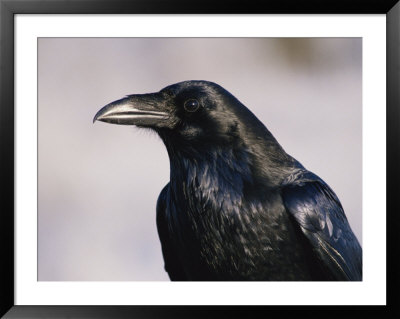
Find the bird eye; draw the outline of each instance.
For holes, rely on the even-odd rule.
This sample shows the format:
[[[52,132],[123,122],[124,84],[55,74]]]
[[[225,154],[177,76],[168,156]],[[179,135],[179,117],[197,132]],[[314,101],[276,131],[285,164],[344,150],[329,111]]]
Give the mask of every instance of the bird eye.
[[[199,108],[200,104],[197,100],[193,99],[188,99],[190,100],[185,101],[184,105],[184,109],[189,112],[194,112]]]

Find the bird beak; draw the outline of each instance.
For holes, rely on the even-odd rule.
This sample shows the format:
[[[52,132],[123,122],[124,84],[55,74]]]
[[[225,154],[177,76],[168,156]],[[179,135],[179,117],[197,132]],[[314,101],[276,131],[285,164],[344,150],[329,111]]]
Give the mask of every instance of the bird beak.
[[[114,124],[129,125],[134,125],[146,127],[153,127],[160,126],[160,123],[168,120],[169,114],[164,110],[160,110],[164,104],[162,98],[156,93],[152,93],[150,94],[146,94],[130,95],[122,99],[113,102],[105,106],[97,112],[93,120],[93,124],[96,121],[101,121]]]

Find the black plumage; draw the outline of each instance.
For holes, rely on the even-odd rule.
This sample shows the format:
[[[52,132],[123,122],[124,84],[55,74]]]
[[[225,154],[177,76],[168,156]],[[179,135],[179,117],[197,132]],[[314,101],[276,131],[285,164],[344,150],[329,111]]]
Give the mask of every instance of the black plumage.
[[[362,280],[362,250],[350,227],[338,198],[324,181],[306,169],[296,160],[285,152],[269,131],[246,107],[227,91],[215,83],[203,81],[186,81],[169,86],[156,93],[127,96],[102,108],[93,120],[151,128],[159,134],[167,149],[170,161],[170,181],[161,192],[157,204],[157,224],[166,270],[172,280]]]

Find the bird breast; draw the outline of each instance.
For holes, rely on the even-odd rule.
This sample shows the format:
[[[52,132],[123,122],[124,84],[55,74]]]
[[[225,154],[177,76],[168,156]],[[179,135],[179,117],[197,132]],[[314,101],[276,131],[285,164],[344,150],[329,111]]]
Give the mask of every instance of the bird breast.
[[[292,230],[279,193],[276,189],[265,193],[261,201],[251,199],[245,190],[246,182],[239,173],[226,172],[226,167],[220,171],[211,166],[204,167],[198,165],[196,171],[190,169],[187,175],[182,177],[179,182],[171,180],[171,189],[170,230],[176,239],[177,248],[183,261],[191,261],[187,268],[199,273],[207,272],[230,278],[251,278],[255,279],[265,278],[267,274],[260,273],[260,269],[267,269],[270,275],[278,265],[272,264],[272,260],[283,260],[280,264],[290,265],[290,261],[284,261],[287,255],[295,255],[295,241]],[[276,269],[277,275],[281,271]]]

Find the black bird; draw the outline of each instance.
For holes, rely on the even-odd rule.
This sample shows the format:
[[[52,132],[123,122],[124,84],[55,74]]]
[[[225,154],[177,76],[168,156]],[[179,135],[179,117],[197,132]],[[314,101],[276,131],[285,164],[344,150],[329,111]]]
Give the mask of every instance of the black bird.
[[[340,202],[330,187],[320,178],[306,169],[295,159],[286,153],[266,127],[235,97],[219,85],[205,81],[185,81],[167,87],[156,93],[131,95],[106,105],[95,115],[94,120],[117,124],[133,125],[151,129],[158,133],[165,145],[170,159],[170,181],[161,192],[157,204],[157,225],[166,269],[171,280],[185,281],[210,280],[302,281],[323,280],[362,281],[362,249],[351,229]]]

